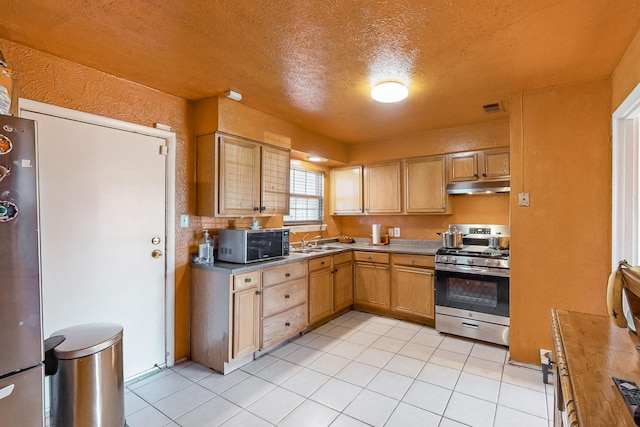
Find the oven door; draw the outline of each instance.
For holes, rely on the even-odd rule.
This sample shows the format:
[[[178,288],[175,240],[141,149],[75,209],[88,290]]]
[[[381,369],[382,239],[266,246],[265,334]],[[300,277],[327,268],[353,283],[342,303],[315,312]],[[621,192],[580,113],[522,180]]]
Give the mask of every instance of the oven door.
[[[435,327],[439,332],[461,336],[508,346],[510,341],[509,336],[510,323],[509,314],[509,281],[508,272],[500,271],[498,276],[485,274],[487,270],[483,269],[473,272],[471,268],[467,268],[463,271],[456,271],[448,266],[446,271],[439,270],[436,263],[436,304]]]
[[[436,286],[436,306],[445,307],[509,319],[509,277],[496,276],[470,272],[442,271],[436,269],[435,276]]]

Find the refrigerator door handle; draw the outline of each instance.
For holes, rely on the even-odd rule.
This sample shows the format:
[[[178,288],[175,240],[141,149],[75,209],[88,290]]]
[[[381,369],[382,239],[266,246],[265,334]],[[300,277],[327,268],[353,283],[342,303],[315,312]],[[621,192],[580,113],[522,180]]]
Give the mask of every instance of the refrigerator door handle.
[[[11,395],[15,386],[15,384],[12,384],[8,386],[1,389],[0,390],[0,400],[1,400]]]

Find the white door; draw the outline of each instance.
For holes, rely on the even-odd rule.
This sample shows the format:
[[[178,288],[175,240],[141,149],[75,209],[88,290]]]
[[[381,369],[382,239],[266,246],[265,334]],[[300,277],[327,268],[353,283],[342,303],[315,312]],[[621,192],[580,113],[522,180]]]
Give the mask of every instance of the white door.
[[[59,329],[89,322],[116,322],[124,327],[123,350],[125,379],[134,377],[166,362],[165,347],[166,201],[166,156],[161,153],[161,147],[166,145],[166,139],[74,120],[27,111],[20,115],[37,121],[39,192],[44,337]],[[163,256],[151,257],[155,249]]]

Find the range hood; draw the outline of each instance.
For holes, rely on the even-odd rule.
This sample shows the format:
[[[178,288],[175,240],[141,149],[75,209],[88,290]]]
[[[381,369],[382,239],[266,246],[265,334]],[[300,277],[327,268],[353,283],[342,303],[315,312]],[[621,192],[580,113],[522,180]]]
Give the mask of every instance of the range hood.
[[[502,180],[500,181],[483,181],[461,182],[448,184],[446,188],[446,193],[455,195],[460,194],[471,194],[494,193],[501,193],[510,192],[510,180]]]

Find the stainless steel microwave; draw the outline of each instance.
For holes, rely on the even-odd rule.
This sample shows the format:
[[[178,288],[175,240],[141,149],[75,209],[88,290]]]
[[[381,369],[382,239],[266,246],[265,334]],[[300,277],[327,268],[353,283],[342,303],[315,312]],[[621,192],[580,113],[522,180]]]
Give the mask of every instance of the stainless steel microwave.
[[[233,229],[220,229],[218,235],[218,251],[217,258],[221,261],[244,264],[282,257],[289,255],[289,229],[276,228],[278,229],[247,229],[243,230]]]

